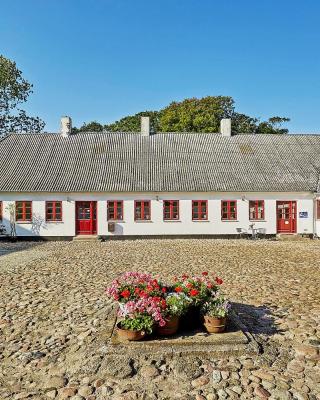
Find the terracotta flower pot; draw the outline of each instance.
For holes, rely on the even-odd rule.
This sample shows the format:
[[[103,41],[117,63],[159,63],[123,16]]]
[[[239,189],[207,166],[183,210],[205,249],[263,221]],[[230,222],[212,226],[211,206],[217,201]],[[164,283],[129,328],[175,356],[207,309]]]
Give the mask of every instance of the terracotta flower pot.
[[[165,326],[162,327],[158,326],[156,331],[159,336],[167,336],[174,335],[177,331],[179,327],[179,317],[177,316],[172,316],[167,322]]]
[[[226,326],[226,317],[221,318],[211,317],[210,317],[206,315],[204,317],[204,325],[209,333],[220,333],[224,331]]]
[[[146,335],[146,332],[141,330],[139,331],[137,331],[122,329],[120,323],[118,323],[117,326],[117,332],[118,336],[121,340],[134,341],[142,340]]]

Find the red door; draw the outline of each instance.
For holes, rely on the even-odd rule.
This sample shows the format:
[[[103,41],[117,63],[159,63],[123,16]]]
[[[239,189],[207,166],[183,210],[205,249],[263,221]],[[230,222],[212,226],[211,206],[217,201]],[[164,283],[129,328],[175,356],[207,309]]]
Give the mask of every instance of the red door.
[[[96,229],[96,220],[97,222],[96,214],[96,201],[80,201],[76,203],[76,234],[81,235],[87,235],[96,234],[97,230]]]
[[[296,233],[296,201],[277,201],[277,232],[280,233]]]

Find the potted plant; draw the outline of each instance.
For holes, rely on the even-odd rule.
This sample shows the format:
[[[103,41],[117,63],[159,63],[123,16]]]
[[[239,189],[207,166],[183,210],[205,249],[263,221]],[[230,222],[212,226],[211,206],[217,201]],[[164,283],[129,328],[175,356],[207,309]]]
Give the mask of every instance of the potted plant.
[[[206,302],[202,305],[201,310],[204,316],[204,325],[206,329],[209,333],[220,333],[224,331],[226,326],[227,317],[230,310],[231,306],[230,302],[221,295],[217,294],[215,297]]]
[[[192,300],[187,296],[183,293],[170,293],[165,297],[166,305],[163,314],[167,323],[163,326],[157,325],[157,334],[161,336],[167,336],[175,334],[178,330],[179,326],[179,320],[182,315],[185,314]]]
[[[138,272],[126,272],[118,277],[117,279],[113,280],[110,286],[106,290],[106,295],[121,304],[129,301],[136,300],[144,298],[153,297],[162,297],[167,291],[166,287],[163,286],[158,280],[154,278],[149,274],[142,273]]]
[[[175,278],[176,282],[173,286],[173,290],[178,293],[183,293],[187,295],[191,300],[190,306],[187,312],[181,322],[184,327],[187,328],[198,326],[200,326],[200,310],[202,305],[207,301],[214,296],[218,289],[218,285],[220,285],[224,282],[219,278],[217,276],[214,280],[210,278],[208,272],[204,271],[200,276],[189,276],[184,274],[180,279]]]
[[[165,300],[159,297],[149,297],[147,298],[141,298],[137,300],[131,300],[125,303],[120,303],[118,314],[118,316],[122,318],[117,325],[118,336],[122,339],[129,340],[141,340],[147,335],[152,333],[155,325],[164,326],[166,322],[163,316],[163,311],[166,306]]]
[[[135,341],[143,339],[147,334],[151,334],[153,330],[154,325],[154,321],[151,315],[143,314],[138,313],[132,316],[127,316],[121,320],[117,324],[117,333],[120,339],[122,340]]]

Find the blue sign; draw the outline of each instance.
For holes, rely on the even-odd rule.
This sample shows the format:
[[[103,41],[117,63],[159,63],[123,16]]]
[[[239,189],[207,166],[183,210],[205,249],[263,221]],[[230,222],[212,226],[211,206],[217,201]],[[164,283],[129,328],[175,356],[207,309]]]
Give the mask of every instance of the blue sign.
[[[308,218],[308,212],[306,211],[301,211],[303,212],[299,212],[299,218]]]

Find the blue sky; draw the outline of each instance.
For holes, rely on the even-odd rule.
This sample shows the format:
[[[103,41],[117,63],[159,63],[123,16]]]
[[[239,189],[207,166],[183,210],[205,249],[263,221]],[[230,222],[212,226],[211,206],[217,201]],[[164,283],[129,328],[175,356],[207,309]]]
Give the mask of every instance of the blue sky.
[[[26,105],[27,112],[45,119],[47,131],[58,131],[60,115],[71,115],[75,126],[94,120],[104,123],[111,122],[126,115],[149,109],[159,109],[174,100],[211,95],[229,95],[235,99],[237,111],[264,118],[275,115],[291,117],[289,128],[291,132],[320,132],[320,2],[313,0],[157,0],[3,0],[1,4],[0,23],[0,53],[16,61],[26,78],[34,84],[34,93]]]

